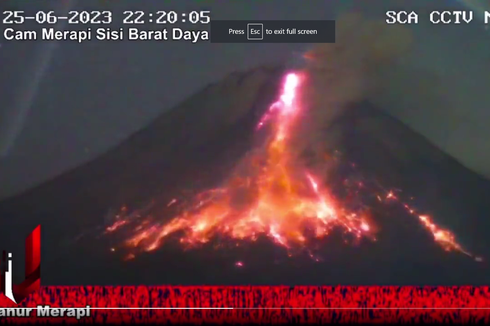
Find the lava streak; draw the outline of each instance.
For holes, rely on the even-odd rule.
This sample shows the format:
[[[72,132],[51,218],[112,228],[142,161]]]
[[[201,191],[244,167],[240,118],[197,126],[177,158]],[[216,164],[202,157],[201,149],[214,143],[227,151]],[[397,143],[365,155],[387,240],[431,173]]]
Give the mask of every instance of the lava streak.
[[[125,241],[125,245],[137,250],[130,255],[140,250],[151,251],[160,247],[165,239],[174,234],[181,235],[180,242],[187,245],[199,245],[207,242],[217,235],[237,240],[255,240],[260,235],[266,235],[276,243],[287,248],[298,247],[308,247],[309,241],[327,236],[333,228],[340,228],[354,239],[365,237],[374,239],[373,228],[366,211],[349,209],[340,205],[317,177],[292,155],[289,145],[291,130],[301,108],[297,98],[298,91],[303,77],[295,72],[286,75],[280,99],[272,105],[259,123],[258,128],[268,124],[272,131],[264,145],[250,153],[238,164],[231,176],[220,189],[211,190],[197,196],[190,205],[177,216],[165,223],[148,218],[138,221],[138,227],[134,228],[133,234]],[[427,218],[420,217],[421,223],[445,249],[463,251],[449,231],[442,230]],[[112,232],[129,221],[121,217],[112,225],[107,228],[106,232]],[[176,200],[172,200],[168,206],[176,205]]]

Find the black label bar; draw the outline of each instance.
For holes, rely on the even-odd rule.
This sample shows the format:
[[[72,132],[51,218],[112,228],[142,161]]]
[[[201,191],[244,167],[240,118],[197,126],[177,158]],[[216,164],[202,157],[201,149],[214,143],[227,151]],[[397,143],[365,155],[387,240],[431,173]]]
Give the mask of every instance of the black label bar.
[[[335,43],[335,21],[331,20],[313,20],[257,21],[218,20],[217,20],[211,21],[211,42],[214,43],[312,43]]]

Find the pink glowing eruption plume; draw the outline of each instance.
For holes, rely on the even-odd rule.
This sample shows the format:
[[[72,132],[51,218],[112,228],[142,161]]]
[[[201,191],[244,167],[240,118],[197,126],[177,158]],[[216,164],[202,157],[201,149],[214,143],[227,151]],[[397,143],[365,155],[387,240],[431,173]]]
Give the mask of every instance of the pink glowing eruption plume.
[[[148,216],[138,220],[131,234],[123,244],[130,249],[129,258],[142,251],[152,251],[160,247],[166,238],[173,234],[181,235],[180,242],[188,247],[207,243],[217,234],[236,240],[255,240],[260,235],[265,235],[277,244],[286,248],[299,247],[307,248],[312,240],[325,237],[335,228],[340,228],[355,239],[366,238],[375,240],[373,225],[366,211],[353,211],[340,205],[312,172],[307,170],[291,153],[290,144],[292,126],[297,118],[302,106],[298,102],[297,94],[304,76],[298,73],[289,73],[285,78],[280,99],[270,107],[257,126],[258,129],[267,124],[271,127],[272,133],[264,145],[252,152],[243,159],[222,187],[198,195],[192,203],[177,216],[165,223],[157,222]],[[437,226],[426,216],[419,216],[420,224],[433,234],[434,238],[444,249],[459,251],[469,255],[455,240],[452,233]],[[106,233],[114,232],[124,225],[135,223],[123,210],[118,216],[113,224],[107,228]],[[176,204],[177,200],[173,199],[168,206]]]

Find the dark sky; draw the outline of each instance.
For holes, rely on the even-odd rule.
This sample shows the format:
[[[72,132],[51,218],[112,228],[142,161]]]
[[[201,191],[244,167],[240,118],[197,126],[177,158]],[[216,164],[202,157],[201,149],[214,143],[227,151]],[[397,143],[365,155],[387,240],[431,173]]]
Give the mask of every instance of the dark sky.
[[[26,111],[26,116],[9,154],[0,160],[0,197],[16,193],[92,158],[118,143],[134,131],[141,128],[155,117],[207,84],[220,78],[230,72],[294,56],[296,52],[305,49],[305,45],[283,44],[212,44],[108,42],[97,41],[82,44],[64,43],[51,44],[34,42],[18,43],[2,42],[0,47],[1,83],[1,133],[10,132],[9,124],[19,111]],[[84,8],[118,10],[130,8],[151,11],[173,9],[180,12],[198,9],[210,9],[214,19],[332,19],[340,8],[340,1],[311,0],[307,1],[287,0],[249,1],[198,1],[192,0],[170,1],[133,1],[89,0],[47,1],[34,3],[30,1],[2,1],[2,8],[12,8],[35,11],[35,6],[60,10],[67,6],[77,10],[82,3]],[[372,1],[364,9],[382,13],[387,8],[386,1]],[[352,1],[342,1],[342,8],[352,6]],[[399,4],[407,1],[390,1]]]

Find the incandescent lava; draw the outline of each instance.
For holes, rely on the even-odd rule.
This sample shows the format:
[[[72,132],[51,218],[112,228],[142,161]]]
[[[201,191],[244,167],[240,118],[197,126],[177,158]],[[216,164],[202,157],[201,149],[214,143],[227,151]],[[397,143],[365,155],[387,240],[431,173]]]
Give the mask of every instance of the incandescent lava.
[[[195,246],[207,243],[215,236],[224,236],[232,240],[256,240],[258,236],[265,235],[277,244],[289,248],[308,248],[312,240],[325,237],[335,228],[339,228],[354,239],[368,238],[375,241],[375,227],[367,209],[352,209],[341,203],[324,184],[323,179],[317,176],[299,160],[290,147],[290,140],[294,137],[292,130],[301,107],[297,96],[305,76],[301,73],[292,72],[286,75],[280,99],[270,107],[257,126],[258,130],[267,124],[271,131],[267,141],[244,157],[222,187],[199,194],[176,216],[169,221],[163,221],[143,214],[135,219],[124,209],[117,215],[113,225],[106,228],[106,233],[118,232],[124,226],[131,226],[130,235],[126,236],[123,246],[129,249],[128,258],[133,258],[139,252],[157,250],[170,235],[179,235],[181,244],[188,246]],[[458,251],[479,260],[463,249],[450,231],[440,228],[427,215],[418,215],[415,210],[399,201],[392,191],[383,196],[377,196],[380,201],[397,201],[406,208],[407,212],[418,219],[421,225],[433,235],[435,241],[446,251]],[[179,201],[175,198],[167,206],[176,205]]]

